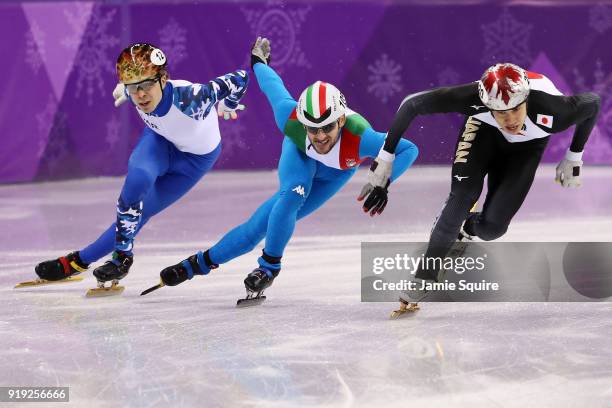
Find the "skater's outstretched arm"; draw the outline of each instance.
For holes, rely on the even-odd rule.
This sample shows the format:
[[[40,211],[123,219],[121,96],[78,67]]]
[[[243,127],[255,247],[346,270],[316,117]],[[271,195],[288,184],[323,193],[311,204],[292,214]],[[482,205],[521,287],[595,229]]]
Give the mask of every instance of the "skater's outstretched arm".
[[[202,119],[206,117],[216,102],[223,100],[224,105],[230,109],[236,109],[240,100],[246,91],[249,79],[247,72],[243,70],[238,70],[214,79],[205,84],[193,84],[187,81],[173,81],[174,89],[174,102],[183,112],[196,119]]]
[[[564,112],[557,116],[567,118],[566,123],[561,126],[568,127],[575,124],[576,126],[570,147],[570,151],[577,153],[582,152],[591,132],[595,125],[599,113],[601,101],[600,97],[594,93],[585,93],[577,95],[557,97],[562,101]]]
[[[289,93],[286,88],[282,80],[274,70],[264,63],[258,62],[253,65],[253,69],[260,88],[268,100],[273,110],[276,123],[280,130],[284,131],[287,120],[295,108],[297,103]]]
[[[478,107],[482,105],[478,95],[478,84],[476,82],[457,86],[438,88],[409,95],[402,102],[395,116],[384,145],[384,151],[390,154],[395,153],[396,148],[400,140],[414,118],[419,115],[429,114],[454,112],[466,114],[471,114],[478,113]]]
[[[393,181],[403,174],[413,163],[416,159],[418,155],[418,149],[416,145],[407,139],[401,139],[396,149],[396,156],[392,168],[390,180]],[[368,158],[375,158],[383,145],[385,141],[385,134],[376,131],[371,128],[367,128],[362,136],[359,153],[361,159]]]
[[[388,201],[388,192],[387,190],[389,183],[397,178],[411,166],[418,154],[418,148],[411,142],[405,139],[401,139],[398,144],[394,160],[388,164],[389,168],[386,172],[389,175],[384,185],[380,186],[375,185],[369,182],[363,187],[357,199],[359,201],[365,200],[363,206],[363,210],[373,216],[377,214],[381,214],[384,210]],[[371,157],[376,157],[382,146],[385,140],[384,134],[376,132],[369,127],[364,133],[361,140],[360,149],[360,158]],[[373,161],[374,169],[377,162]]]
[[[583,163],[582,156],[585,145],[596,122],[600,108],[600,97],[593,93],[586,93],[570,96],[556,96],[540,93],[537,100],[547,107],[546,111],[551,113],[553,118],[551,126],[553,133],[559,132],[575,124],[575,129],[571,144],[565,156],[557,166],[555,180],[564,187],[579,187],[581,183],[580,176]]]

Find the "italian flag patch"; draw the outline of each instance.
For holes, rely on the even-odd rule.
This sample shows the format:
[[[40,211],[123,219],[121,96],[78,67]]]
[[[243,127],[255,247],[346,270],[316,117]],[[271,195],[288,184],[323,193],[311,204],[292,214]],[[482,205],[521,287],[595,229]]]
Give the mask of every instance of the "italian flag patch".
[[[537,114],[537,116],[536,123],[543,126],[550,128],[552,128],[553,122],[553,116],[540,114]]]

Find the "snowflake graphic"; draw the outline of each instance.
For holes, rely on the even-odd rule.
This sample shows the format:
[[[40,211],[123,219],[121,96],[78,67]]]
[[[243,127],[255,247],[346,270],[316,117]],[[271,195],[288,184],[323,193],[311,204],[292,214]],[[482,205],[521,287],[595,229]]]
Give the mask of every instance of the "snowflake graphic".
[[[102,12],[100,6],[96,6],[93,11],[91,19],[82,39],[81,46],[77,54],[74,67],[78,76],[76,83],[76,97],[80,96],[82,89],[85,87],[87,95],[87,102],[90,107],[92,105],[95,88],[101,93],[106,93],[107,91],[104,86],[103,73],[114,74],[114,64],[109,62],[114,60],[108,56],[108,48],[113,49],[119,44],[119,39],[107,33],[109,24],[112,22],[117,10],[113,9],[106,13]]]
[[[438,73],[437,77],[438,81],[438,85],[441,86],[455,85],[459,82],[460,78],[459,77],[459,73],[451,67],[447,67]]]
[[[75,2],[70,4],[70,6],[64,9],[64,16],[67,23],[72,29],[72,34],[68,37],[63,38],[60,43],[65,47],[69,49],[76,50],[81,43],[82,34],[91,16],[91,7],[86,3]]]
[[[592,6],[589,10],[589,26],[596,31],[601,34],[607,30],[612,26],[612,8],[607,6],[603,4],[599,4]]]
[[[520,65],[529,65],[531,58],[529,47],[529,39],[533,24],[525,24],[521,23],[514,18],[507,9],[504,9],[497,20],[489,24],[485,24],[481,25],[485,45],[481,62],[491,65],[500,62],[510,62]]]
[[[241,124],[240,119],[237,121],[228,121],[220,120],[220,127],[222,139],[223,159],[220,164],[232,159],[232,155],[241,150],[245,150],[248,148],[248,144],[246,140],[247,132],[246,126],[242,123]]]
[[[37,151],[37,157],[40,159],[45,151],[49,140],[51,127],[52,127],[58,105],[53,95],[50,94],[46,105],[44,109],[35,115],[35,117],[39,134],[39,139]]]
[[[158,31],[158,34],[160,39],[159,46],[167,56],[169,64],[175,67],[183,60],[187,57],[187,30],[179,25],[175,19],[171,18],[167,24],[163,28]]]
[[[110,119],[106,122],[106,134],[105,141],[111,151],[113,149],[120,138],[120,122],[116,115],[112,115]]]
[[[368,80],[370,84],[367,89],[367,91],[375,96],[385,103],[394,95],[399,92],[402,88],[401,78],[400,73],[402,69],[401,65],[395,61],[389,58],[387,54],[382,54],[378,59],[367,67],[368,71],[369,71]]]
[[[39,69],[43,64],[43,58],[46,54],[45,39],[46,36],[35,21],[30,24],[30,29],[26,34],[26,46],[25,53],[26,51],[25,62],[33,69],[34,74],[38,74]],[[38,44],[36,40],[38,37]]]
[[[242,7],[241,10],[251,28],[251,30],[254,36],[264,36],[270,40],[272,47],[272,57],[275,69],[281,73],[285,67],[293,66],[308,68],[312,67],[302,51],[301,45],[298,39],[299,31],[311,9],[310,5],[295,9],[285,11],[283,2],[279,1],[269,1],[265,9],[261,7],[255,8]]]

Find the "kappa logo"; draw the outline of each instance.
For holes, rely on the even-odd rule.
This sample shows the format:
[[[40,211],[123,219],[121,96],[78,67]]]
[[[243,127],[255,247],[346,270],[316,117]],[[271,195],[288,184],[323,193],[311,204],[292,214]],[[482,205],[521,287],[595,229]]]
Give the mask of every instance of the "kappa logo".
[[[465,125],[464,131],[461,136],[457,149],[455,158],[454,163],[467,163],[467,157],[473,141],[475,138],[481,122],[477,120],[470,116],[467,121]]]
[[[457,179],[459,181],[463,181],[461,180],[466,179],[470,177],[468,176],[464,176],[454,175],[453,177]]]
[[[299,195],[303,197],[305,197],[305,191],[303,186],[299,185],[292,189],[292,191],[297,193]]]

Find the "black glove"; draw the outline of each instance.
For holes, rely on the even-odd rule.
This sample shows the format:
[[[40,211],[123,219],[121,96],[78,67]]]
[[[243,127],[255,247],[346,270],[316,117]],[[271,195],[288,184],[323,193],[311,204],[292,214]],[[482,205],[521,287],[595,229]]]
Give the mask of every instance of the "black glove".
[[[386,186],[381,188],[380,186],[374,187],[369,183],[364,186],[359,196],[358,197],[358,201],[361,201],[367,196],[363,205],[364,212],[369,212],[371,217],[377,214],[381,214],[384,210],[388,202],[388,187],[391,181],[387,181]]]

